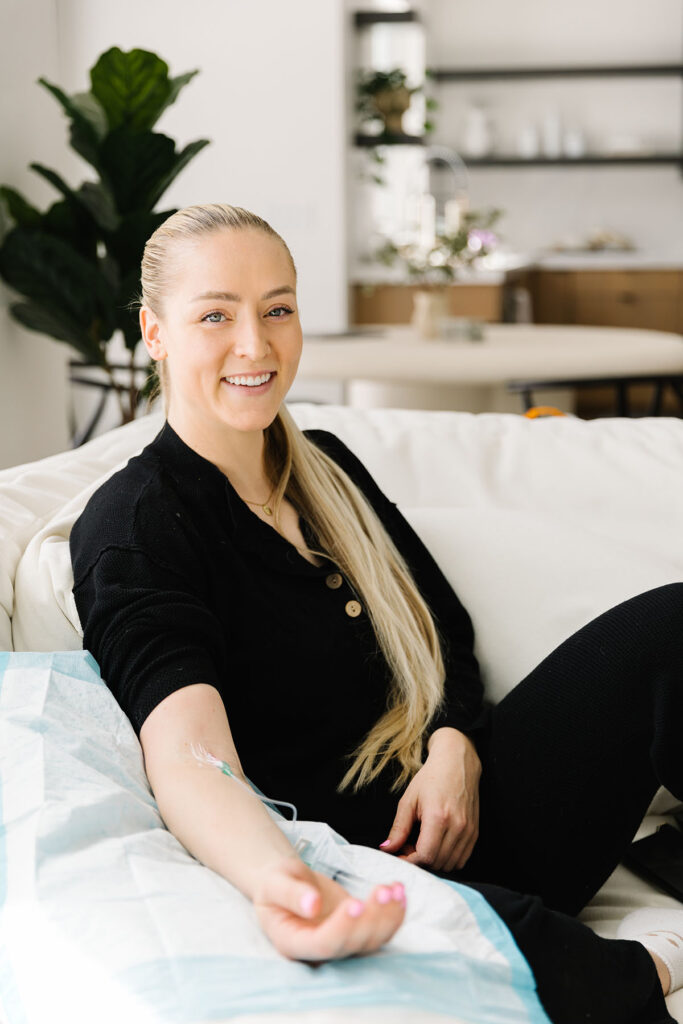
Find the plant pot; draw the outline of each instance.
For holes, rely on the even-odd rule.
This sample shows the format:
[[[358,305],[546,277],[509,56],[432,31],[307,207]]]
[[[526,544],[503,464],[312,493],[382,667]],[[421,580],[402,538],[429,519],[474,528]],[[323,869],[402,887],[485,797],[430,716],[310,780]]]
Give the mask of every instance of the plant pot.
[[[414,292],[413,299],[413,312],[411,322],[419,338],[426,340],[434,339],[440,337],[440,325],[442,320],[448,316],[448,295],[445,287],[435,289],[419,289]]]
[[[403,86],[397,89],[385,89],[373,94],[373,102],[384,122],[386,134],[399,134],[403,133],[402,117],[410,105],[411,95],[409,88]]]

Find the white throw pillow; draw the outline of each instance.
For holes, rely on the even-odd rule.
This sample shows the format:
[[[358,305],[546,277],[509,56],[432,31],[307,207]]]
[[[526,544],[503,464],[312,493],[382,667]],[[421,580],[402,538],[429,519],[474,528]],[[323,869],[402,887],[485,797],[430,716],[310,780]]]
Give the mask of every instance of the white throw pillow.
[[[550,652],[582,626],[611,607],[648,589],[683,579],[683,566],[672,560],[647,555],[620,542],[608,540],[580,527],[547,519],[525,511],[488,508],[421,508],[403,510],[405,516],[425,543],[472,617],[475,630],[475,649],[485,679],[488,696],[496,703]]]

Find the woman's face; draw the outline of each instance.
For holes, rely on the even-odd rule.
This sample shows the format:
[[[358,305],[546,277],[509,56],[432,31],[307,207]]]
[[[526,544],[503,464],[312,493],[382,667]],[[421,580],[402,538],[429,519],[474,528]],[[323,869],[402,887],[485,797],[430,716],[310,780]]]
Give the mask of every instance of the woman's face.
[[[146,346],[154,359],[167,359],[170,382],[169,422],[187,437],[224,435],[225,428],[240,431],[261,431],[273,421],[295,377],[302,346],[302,332],[297,307],[295,274],[287,253],[279,240],[256,228],[239,229],[219,229],[173,247],[171,258],[175,268],[165,297],[162,316],[157,317],[145,306],[141,311],[141,325]]]

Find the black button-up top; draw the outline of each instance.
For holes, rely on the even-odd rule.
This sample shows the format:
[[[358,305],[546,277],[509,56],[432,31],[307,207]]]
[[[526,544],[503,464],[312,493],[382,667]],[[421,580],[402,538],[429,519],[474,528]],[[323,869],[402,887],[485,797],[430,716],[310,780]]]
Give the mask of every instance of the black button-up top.
[[[202,682],[215,686],[222,697],[244,772],[268,796],[294,802],[302,819],[325,820],[352,842],[375,844],[386,838],[399,794],[389,794],[390,769],[358,793],[336,794],[336,786],[351,762],[347,759],[386,707],[388,673],[362,601],[331,559],[316,567],[245,505],[223,472],[188,446],[166,422],[155,439],[95,492],[73,528],[70,543],[74,574],[74,594],[84,633],[84,645],[98,661],[102,675],[138,733],[146,717],[167,695],[184,686]],[[305,435],[339,464],[363,492],[407,562],[437,624],[445,650],[447,709],[430,724],[430,731],[447,724],[468,732],[478,729],[486,718],[470,618],[420,539],[353,454],[337,437],[325,431],[307,430]],[[307,524],[301,519],[303,533],[310,547],[318,546]]]

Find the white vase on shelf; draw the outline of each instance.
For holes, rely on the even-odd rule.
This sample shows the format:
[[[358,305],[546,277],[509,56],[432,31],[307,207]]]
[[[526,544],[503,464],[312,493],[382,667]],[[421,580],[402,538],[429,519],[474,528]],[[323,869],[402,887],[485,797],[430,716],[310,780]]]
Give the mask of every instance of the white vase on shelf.
[[[562,154],[562,120],[559,110],[553,108],[547,111],[543,119],[541,132],[543,156],[549,159],[558,159]]]
[[[493,145],[493,138],[490,118],[484,107],[476,104],[471,104],[467,109],[461,147],[462,154],[471,158],[481,158],[486,156],[491,152]]]

